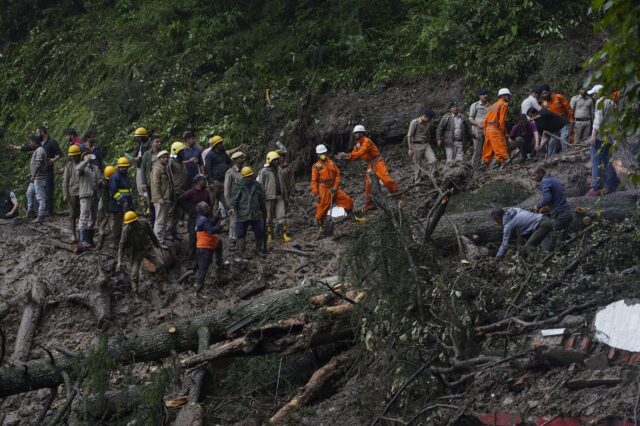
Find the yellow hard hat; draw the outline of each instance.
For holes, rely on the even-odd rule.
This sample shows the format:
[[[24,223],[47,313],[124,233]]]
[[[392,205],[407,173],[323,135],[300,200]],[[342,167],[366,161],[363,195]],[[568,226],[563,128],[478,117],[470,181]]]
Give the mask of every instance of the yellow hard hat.
[[[177,141],[175,142],[173,142],[171,146],[171,155],[176,155],[185,148],[185,146],[183,142]]]
[[[209,141],[212,147],[216,145],[224,140],[223,137],[219,135],[216,135],[212,137]]]
[[[252,168],[248,166],[246,166],[241,169],[241,176],[244,177],[252,176],[254,173]]]
[[[281,158],[280,157],[280,155],[275,151],[271,151],[267,154],[266,159],[267,164],[271,164],[271,162],[275,159]]]
[[[140,127],[135,130],[134,135],[136,137],[147,137],[148,135],[146,128],[142,127]]]
[[[116,163],[117,167],[129,167],[130,165],[129,160],[125,157],[122,157],[118,158]]]
[[[132,211],[127,211],[124,215],[124,224],[128,224],[138,220],[138,216],[136,212]]]
[[[109,179],[116,171],[115,167],[114,167],[110,165],[105,167],[103,175],[105,178]]]
[[[68,156],[73,156],[80,155],[81,151],[78,145],[70,145],[68,149]]]

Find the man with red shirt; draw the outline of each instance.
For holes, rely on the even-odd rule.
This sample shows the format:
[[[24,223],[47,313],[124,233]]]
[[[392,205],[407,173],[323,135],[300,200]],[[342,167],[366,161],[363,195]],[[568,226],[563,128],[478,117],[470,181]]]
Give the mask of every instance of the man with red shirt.
[[[202,202],[206,202],[208,206],[211,203],[210,196],[207,186],[207,176],[199,174],[194,177],[194,186],[183,193],[178,197],[177,201],[188,214],[188,219],[187,226],[189,238],[189,259],[193,260],[196,253],[196,225],[197,213],[196,206]]]

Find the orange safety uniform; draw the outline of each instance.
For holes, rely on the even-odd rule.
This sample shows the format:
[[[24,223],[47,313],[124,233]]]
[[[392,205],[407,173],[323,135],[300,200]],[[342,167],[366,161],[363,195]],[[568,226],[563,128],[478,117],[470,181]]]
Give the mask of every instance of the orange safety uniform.
[[[508,117],[508,104],[500,97],[498,101],[491,105],[488,110],[483,123],[484,133],[484,144],[482,152],[482,162],[488,165],[491,161],[492,157],[495,156],[496,161],[501,164],[509,158],[506,139],[506,124]]]
[[[562,116],[566,118],[570,121],[574,121],[574,112],[566,98],[560,94],[552,94],[550,100],[542,100],[541,106],[545,109],[558,115]]]
[[[369,174],[369,170],[373,170],[377,178],[381,181],[382,185],[388,189],[392,193],[398,192],[398,187],[391,177],[385,162],[381,156],[379,150],[373,142],[368,137],[364,136],[357,141],[352,152],[347,157],[351,162],[360,158],[367,163],[367,168],[365,174],[365,209],[373,208],[373,203],[370,196],[370,186],[371,182]]]
[[[314,195],[320,196],[320,200],[316,205],[316,219],[320,221],[326,216],[331,204],[331,189],[336,189],[333,199],[335,205],[343,208],[348,211],[353,210],[353,200],[346,192],[339,188],[340,182],[340,172],[337,166],[333,160],[328,157],[324,161],[320,160],[315,163],[312,168],[311,190]]]
[[[200,249],[209,249],[213,250],[217,248],[219,241],[219,237],[214,234],[210,234],[206,231],[202,230],[198,230],[196,233],[196,247]]]

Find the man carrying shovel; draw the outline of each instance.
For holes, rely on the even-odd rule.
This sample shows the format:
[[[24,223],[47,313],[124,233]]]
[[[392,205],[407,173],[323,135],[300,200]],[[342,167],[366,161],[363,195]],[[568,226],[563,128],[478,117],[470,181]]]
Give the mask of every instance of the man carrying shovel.
[[[311,188],[312,192],[317,198],[315,218],[318,226],[318,238],[322,238],[325,218],[330,208],[335,205],[344,208],[349,218],[358,221],[362,220],[355,217],[353,213],[353,200],[344,190],[340,189],[340,171],[335,163],[327,154],[327,149],[325,145],[321,144],[316,147],[316,153],[318,157],[318,161],[313,165],[312,170]]]

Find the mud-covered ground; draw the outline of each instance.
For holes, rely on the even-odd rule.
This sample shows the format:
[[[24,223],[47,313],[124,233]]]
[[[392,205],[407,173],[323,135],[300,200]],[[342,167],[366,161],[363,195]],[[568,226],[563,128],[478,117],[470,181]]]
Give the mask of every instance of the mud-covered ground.
[[[313,202],[306,176],[298,182],[295,204],[289,213],[288,222],[293,241],[287,244],[274,241],[266,257],[246,261],[225,250],[226,270],[219,274],[211,267],[202,299],[196,296],[193,287],[194,275],[181,284],[176,281],[188,270],[186,264],[179,262],[169,272],[170,284],[163,295],[156,293],[153,278],[145,273],[141,282],[141,298],[131,297],[127,268],[120,274],[113,273],[113,326],[100,332],[96,318],[87,307],[68,300],[70,295],[93,291],[99,267],[111,275],[114,265],[114,253],[90,251],[77,255],[50,245],[48,239],[69,240],[66,217],[59,216],[39,226],[22,220],[0,224],[0,237],[4,243],[0,247],[0,301],[16,301],[1,322],[7,341],[7,354],[11,354],[22,312],[21,296],[37,281],[46,284],[46,300],[31,351],[31,359],[44,356],[43,348],[63,347],[73,351],[83,350],[101,333],[111,336],[241,302],[237,291],[253,282],[266,281],[266,287],[258,295],[298,285],[305,277],[320,278],[336,275],[340,253],[367,224],[339,223],[332,238],[316,239]],[[220,383],[209,384],[207,417],[220,424],[228,424],[249,418],[251,424],[262,422],[302,385],[323,358],[321,351],[313,355],[288,356],[284,365],[275,357],[229,362],[221,366],[234,366],[229,373],[219,373]],[[515,164],[505,171],[482,172],[476,174],[466,187],[468,192],[454,196],[450,208],[454,212],[485,209],[488,205],[514,205],[536,194],[536,187],[527,175],[525,167]],[[385,146],[383,152],[393,176],[399,185],[407,211],[420,217],[426,197],[432,189],[428,179],[414,185],[405,145]],[[6,415],[3,425],[33,424],[48,394],[47,389],[7,398],[0,403],[0,412]],[[563,180],[571,197],[586,192],[587,169],[583,161],[550,166],[551,172]],[[354,197],[356,207],[363,206],[364,170],[362,163],[341,164],[343,188]],[[317,418],[312,408],[302,412],[297,421],[309,424],[322,424],[328,417],[335,398],[320,404]],[[491,390],[478,385],[474,392],[481,405],[510,408],[505,395],[491,396]],[[161,364],[136,365],[129,373],[143,381]],[[554,382],[556,373],[551,371],[540,379],[540,393]],[[348,380],[344,392],[354,397],[360,384]],[[311,256],[301,256],[283,251],[283,246],[311,252]],[[544,397],[532,391],[527,400],[538,400],[545,406]],[[243,383],[248,374],[263,384],[255,389],[255,383]],[[229,394],[219,395],[220,388],[227,392],[242,391],[235,400]],[[357,416],[351,419],[342,416],[342,424],[358,424]],[[375,222],[378,212],[372,212],[366,220]],[[246,247],[253,250],[253,240],[250,236]],[[54,402],[53,409],[61,405],[63,398]],[[121,375],[113,374],[115,385]],[[588,402],[588,394],[578,401]],[[438,157],[442,159],[444,153],[437,150]]]

